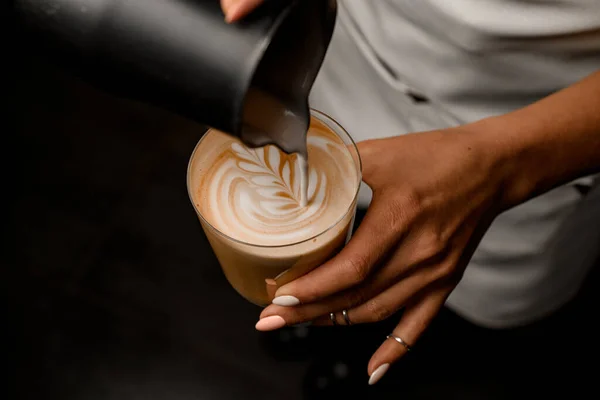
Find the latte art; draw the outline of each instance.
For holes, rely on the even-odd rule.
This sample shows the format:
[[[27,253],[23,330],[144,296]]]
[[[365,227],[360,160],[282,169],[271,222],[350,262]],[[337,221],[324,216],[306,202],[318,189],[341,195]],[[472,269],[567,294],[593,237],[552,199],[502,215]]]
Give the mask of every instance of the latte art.
[[[193,196],[199,210],[212,226],[234,239],[257,245],[281,245],[303,241],[319,234],[342,218],[349,208],[357,188],[358,180],[354,161],[344,143],[333,133],[312,127],[307,137],[309,166],[305,192],[303,188],[303,160],[297,155],[288,155],[271,145],[255,149],[247,148],[236,139],[217,131],[210,132],[210,137],[204,139],[215,151],[211,160],[203,160],[194,177],[200,181]]]
[[[327,182],[317,182],[321,179],[326,180],[325,176],[309,169],[310,180],[314,184],[305,188],[305,179],[303,171],[305,161],[298,156],[294,164],[290,159],[285,160],[278,149],[273,146],[268,146],[264,149],[256,150],[246,148],[239,143],[233,143],[231,147],[238,160],[237,167],[248,176],[256,194],[263,198],[258,200],[264,207],[267,214],[279,214],[284,213],[288,214],[292,211],[296,211],[306,206],[308,202],[314,200],[315,191],[317,187],[321,187]]]
[[[343,248],[351,234],[356,207],[356,198],[361,180],[360,157],[348,134],[332,118],[311,109],[311,121],[302,150],[290,155],[273,146],[254,148],[245,147],[240,140],[212,128],[202,138],[194,150],[188,167],[187,187],[204,232],[227,279],[235,290],[252,303],[261,306],[270,304],[278,288],[306,274],[331,258]],[[257,109],[253,116],[262,118],[262,112],[269,111],[267,106],[265,110]],[[301,158],[297,154],[308,155]]]

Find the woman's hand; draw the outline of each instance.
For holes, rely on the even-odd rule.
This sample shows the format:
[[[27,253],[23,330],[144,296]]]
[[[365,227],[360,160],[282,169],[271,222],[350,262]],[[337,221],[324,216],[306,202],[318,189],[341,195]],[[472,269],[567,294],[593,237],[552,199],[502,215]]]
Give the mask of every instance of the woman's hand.
[[[263,0],[221,0],[221,6],[225,14],[226,22],[234,22],[244,17],[245,16],[265,1]]]
[[[504,167],[502,154],[493,152],[482,138],[486,123],[482,123],[444,130],[412,134],[391,138],[361,142],[359,148],[364,167],[364,180],[373,190],[373,200],[362,223],[345,248],[333,259],[306,275],[280,288],[272,305],[264,309],[257,324],[258,330],[269,330],[309,321],[319,325],[331,325],[330,313],[335,313],[336,324],[348,324],[341,311],[347,310],[347,316],[353,325],[381,321],[404,307],[404,313],[394,333],[410,346],[414,344],[443,305],[448,296],[460,280],[466,266],[482,236],[498,213],[508,206],[503,189],[508,170]],[[374,382],[390,364],[397,360],[407,351],[406,347],[391,339],[385,341],[371,359],[368,371]]]

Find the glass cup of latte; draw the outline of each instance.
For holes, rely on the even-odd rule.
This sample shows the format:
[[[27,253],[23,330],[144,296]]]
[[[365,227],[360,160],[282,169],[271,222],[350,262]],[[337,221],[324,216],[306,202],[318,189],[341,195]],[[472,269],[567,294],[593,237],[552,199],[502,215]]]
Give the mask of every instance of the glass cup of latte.
[[[208,130],[194,149],[188,166],[187,185],[190,198],[206,235],[227,279],[236,291],[249,301],[261,307],[268,305],[279,287],[307,273],[336,255],[351,236],[361,178],[361,160],[354,141],[338,123],[328,116],[315,110],[311,110],[311,122],[307,137],[308,151],[308,169],[303,168],[297,154],[287,154],[270,145],[254,149],[245,146],[236,138],[213,129]]]

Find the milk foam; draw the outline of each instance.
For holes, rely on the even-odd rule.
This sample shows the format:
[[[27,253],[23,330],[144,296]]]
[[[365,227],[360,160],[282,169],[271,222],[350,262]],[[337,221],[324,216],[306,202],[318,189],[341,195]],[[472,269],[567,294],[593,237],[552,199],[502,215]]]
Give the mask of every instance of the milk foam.
[[[336,223],[347,212],[353,201],[359,183],[355,163],[345,144],[334,134],[323,129],[311,128],[307,138],[309,167],[305,200],[303,198],[302,159],[297,155],[287,155],[271,145],[255,149],[246,148],[241,142],[218,131],[211,131],[200,145],[213,149],[209,152],[200,148],[199,153],[205,154],[192,172],[194,201],[202,216],[215,228],[234,239],[257,245],[281,245],[299,242],[317,235]]]

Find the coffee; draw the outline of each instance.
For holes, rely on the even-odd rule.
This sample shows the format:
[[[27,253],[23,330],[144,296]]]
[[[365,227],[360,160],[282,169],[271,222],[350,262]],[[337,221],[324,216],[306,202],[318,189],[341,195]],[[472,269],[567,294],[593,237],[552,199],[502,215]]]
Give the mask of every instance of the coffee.
[[[298,154],[288,154],[271,145],[257,148],[246,148],[238,139],[215,130],[209,130],[198,144],[191,159],[188,174],[188,186],[191,198],[200,217],[203,228],[228,280],[239,293],[251,302],[263,306],[269,303],[276,288],[306,273],[327,260],[344,246],[349,235],[356,205],[356,197],[360,181],[360,161],[355,146],[345,132],[326,116],[314,112],[307,135],[308,171],[306,199],[303,195],[302,184],[303,166]]]

